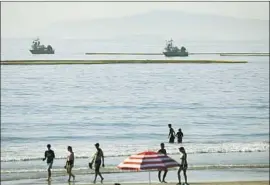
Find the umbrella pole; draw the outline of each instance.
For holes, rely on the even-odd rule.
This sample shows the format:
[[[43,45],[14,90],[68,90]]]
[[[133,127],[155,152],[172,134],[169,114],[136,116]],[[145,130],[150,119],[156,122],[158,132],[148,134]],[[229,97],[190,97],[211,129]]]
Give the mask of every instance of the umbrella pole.
[[[149,185],[151,184],[151,175],[149,170]]]

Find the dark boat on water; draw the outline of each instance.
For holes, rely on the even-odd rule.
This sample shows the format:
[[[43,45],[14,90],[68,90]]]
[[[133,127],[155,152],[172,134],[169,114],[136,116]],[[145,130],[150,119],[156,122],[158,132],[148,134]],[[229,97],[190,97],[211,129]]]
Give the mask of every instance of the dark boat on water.
[[[51,45],[48,45],[46,48],[44,45],[40,45],[40,43],[39,39],[37,39],[33,41],[32,45],[32,49],[29,51],[33,54],[54,54],[55,52],[55,50],[53,49]]]
[[[189,55],[187,51],[186,52],[186,48],[182,46],[180,50],[177,46],[173,46],[173,41],[172,39],[168,41],[166,47],[165,46],[165,51],[162,53],[167,57],[187,57]]]

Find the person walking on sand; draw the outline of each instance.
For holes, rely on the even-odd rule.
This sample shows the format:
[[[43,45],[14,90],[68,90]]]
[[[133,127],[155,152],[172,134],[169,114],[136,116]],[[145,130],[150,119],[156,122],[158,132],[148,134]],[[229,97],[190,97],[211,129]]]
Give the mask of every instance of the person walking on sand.
[[[68,149],[68,154],[66,162],[66,166],[65,167],[69,176],[68,182],[72,181],[71,180],[71,176],[73,177],[73,181],[75,181],[75,176],[72,172],[72,168],[74,167],[74,162],[75,156],[74,158],[74,153],[71,146],[68,146],[67,151]]]
[[[178,172],[178,179],[179,183],[176,185],[181,185],[181,178],[180,173],[183,169],[183,172],[185,180],[185,184],[188,185],[190,185],[187,182],[187,176],[186,172],[188,167],[187,159],[187,155],[185,150],[184,147],[180,147],[179,150],[182,153],[180,166]]]
[[[47,167],[48,175],[48,179],[46,180],[50,181],[51,179],[51,171],[53,163],[54,157],[55,159],[55,154],[53,150],[51,150],[51,145],[49,144],[48,143],[47,148],[49,150],[45,151],[45,152],[43,160],[44,162],[47,158],[47,163],[48,169]]]
[[[174,129],[173,129],[171,124],[168,124],[169,129],[169,133],[168,137],[169,139],[169,143],[174,143],[175,136],[175,132]]]
[[[158,170],[158,177],[160,182],[168,183],[165,181],[165,180],[168,170],[167,169],[163,169],[164,172],[162,182],[161,179],[161,174],[162,170]],[[167,154],[164,143],[162,143],[160,144],[161,148],[158,152],[159,153],[166,155],[167,155]]]
[[[182,139],[184,135],[183,134],[181,128],[179,128],[179,129],[175,136],[177,137],[178,141],[178,143],[182,143]]]
[[[102,176],[100,172],[100,167],[102,163],[102,167],[105,167],[104,162],[104,157],[103,152],[101,148],[99,148],[99,143],[96,143],[95,146],[97,150],[91,162],[90,161],[91,167],[93,163],[95,166],[95,177],[93,183],[96,183],[96,179],[98,175],[99,175],[101,179],[101,183],[103,183],[104,178]]]

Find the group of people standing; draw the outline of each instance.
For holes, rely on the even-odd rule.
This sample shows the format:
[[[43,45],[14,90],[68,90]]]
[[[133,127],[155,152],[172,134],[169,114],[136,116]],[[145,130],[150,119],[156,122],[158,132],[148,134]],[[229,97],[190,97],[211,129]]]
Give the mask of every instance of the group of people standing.
[[[178,177],[178,184],[176,185],[181,185],[181,178],[180,174],[182,170],[184,175],[185,180],[185,184],[189,184],[187,182],[187,176],[186,172],[188,167],[187,158],[187,154],[184,148],[185,147],[180,147],[179,150],[182,155],[181,158],[181,162],[177,173]],[[174,143],[175,137],[177,137],[177,139],[178,143],[182,143],[182,139],[184,135],[182,132],[181,128],[179,128],[177,133],[175,135],[175,133],[174,129],[173,129],[171,124],[168,124],[169,129],[169,133],[168,137],[169,139],[169,143]],[[162,171],[164,171],[162,180],[161,181],[161,176],[162,170],[159,170],[158,173],[158,178],[160,182],[162,182],[166,183],[165,179],[168,171],[167,169],[166,169]],[[162,154],[167,155],[167,154],[164,143],[161,143],[160,145],[161,149],[157,152]]]
[[[99,176],[101,180],[101,184],[102,183],[104,179],[101,173],[100,172],[100,166],[105,167],[104,162],[104,157],[102,149],[99,147],[99,143],[96,143],[95,146],[97,150],[94,156],[90,162],[88,167],[92,169],[92,165],[94,164],[95,170],[95,177],[93,183],[96,183],[97,176]],[[66,161],[64,168],[66,169],[68,176],[69,174],[68,182],[72,181],[71,180],[71,177],[73,177],[73,181],[75,181],[75,176],[72,172],[72,168],[74,167],[74,162],[75,158],[74,153],[71,146],[68,146],[67,149],[68,153]],[[49,143],[47,146],[48,151],[46,149],[43,160],[44,161],[47,159],[48,170],[47,168],[48,174],[48,181],[51,181],[51,171],[55,155],[54,151],[51,149],[51,145]]]
[[[181,185],[181,178],[180,174],[182,170],[184,175],[185,180],[185,184],[188,185],[187,180],[187,176],[186,172],[188,167],[187,158],[187,154],[184,148],[185,147],[180,147],[179,150],[181,154],[182,154],[181,159],[180,165],[177,173],[178,177],[178,184],[176,185]],[[160,182],[167,183],[165,180],[168,170],[166,169],[164,170],[159,170],[158,173],[158,178]],[[159,153],[163,153],[161,154],[167,155],[167,151],[166,151],[164,143],[161,143],[160,145],[161,149],[157,152]],[[161,179],[161,175],[162,171],[164,171],[162,181]]]
[[[94,164],[95,172],[95,177],[93,183],[96,183],[97,176],[99,176],[101,180],[101,184],[102,183],[104,179],[101,173],[100,172],[100,166],[105,167],[104,162],[104,157],[102,149],[100,147],[99,143],[96,143],[95,146],[97,150],[94,156],[90,162],[89,163],[89,168],[92,169]],[[67,149],[68,153],[66,161],[64,168],[66,169],[68,176],[68,182],[70,182],[72,177],[74,182],[75,180],[75,176],[72,172],[72,168],[74,167],[74,162],[75,158],[74,153],[71,146],[68,146]],[[187,177],[186,172],[188,167],[187,160],[187,155],[185,150],[184,147],[180,147],[179,150],[182,155],[181,158],[181,162],[177,173],[178,175],[178,185],[181,185],[181,178],[180,174],[182,170],[184,175],[185,180],[185,184],[189,184],[187,182]],[[48,172],[48,181],[51,181],[51,171],[55,155],[54,151],[51,149],[51,145],[49,143],[47,146],[48,151],[46,149],[43,160],[44,162],[47,158]],[[174,143],[175,137],[177,137],[178,141],[178,143],[182,143],[183,134],[180,128],[176,134],[171,124],[168,124],[169,129],[169,133],[168,137],[169,139],[169,143]],[[158,170],[158,178],[160,182],[166,183],[165,179],[168,171],[167,169],[163,170]],[[161,149],[157,152],[162,154],[167,155],[167,151],[166,151],[164,143],[160,144]],[[162,171],[164,171],[163,177],[161,181],[161,175]]]
[[[175,137],[177,137],[177,139],[178,143],[182,143],[182,139],[184,136],[182,132],[181,128],[179,128],[177,133],[175,135],[175,133],[174,129],[173,129],[171,124],[168,124],[169,129],[169,133],[168,137],[169,139],[169,143],[174,143]]]

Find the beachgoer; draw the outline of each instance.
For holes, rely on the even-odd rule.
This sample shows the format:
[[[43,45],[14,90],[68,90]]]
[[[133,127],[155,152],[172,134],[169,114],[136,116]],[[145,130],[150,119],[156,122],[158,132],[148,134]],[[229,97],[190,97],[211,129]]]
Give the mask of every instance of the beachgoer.
[[[168,137],[169,139],[169,143],[174,143],[175,136],[175,132],[174,129],[173,129],[171,124],[168,124],[169,129],[169,133]]]
[[[181,130],[182,129],[179,129],[175,136],[178,138],[178,143],[182,143],[182,139],[184,135],[183,134]]]
[[[48,143],[47,148],[49,150],[45,151],[44,157],[45,156],[43,159],[43,161],[45,161],[47,157],[47,164],[48,168],[47,169],[48,173],[48,177],[47,180],[50,181],[51,179],[51,171],[53,163],[53,161],[55,157],[54,151],[52,150],[51,149],[51,145],[49,144]]]
[[[74,158],[74,153],[71,146],[68,146],[67,151],[68,149],[68,154],[66,162],[66,166],[65,167],[69,176],[68,182],[70,182],[71,176],[73,177],[73,181],[75,181],[75,176],[72,172],[72,168],[74,167],[74,162],[75,156]]]
[[[168,170],[167,169],[163,169],[164,172],[162,182],[161,179],[161,174],[162,170],[158,170],[158,177],[160,182],[168,183],[165,181],[165,180]],[[160,144],[161,148],[158,152],[159,153],[166,155],[167,155],[167,154],[164,143],[162,143]]]
[[[96,143],[95,146],[97,150],[91,162],[90,161],[91,166],[93,163],[95,166],[95,178],[93,182],[94,183],[96,183],[96,179],[98,175],[99,175],[101,179],[101,183],[102,183],[104,179],[101,174],[100,171],[100,167],[101,163],[103,168],[105,166],[104,163],[104,157],[103,152],[101,148],[99,148],[99,143]]]
[[[178,172],[178,178],[179,182],[178,185],[181,185],[181,178],[180,173],[183,169],[183,172],[185,180],[185,184],[188,185],[187,180],[187,176],[186,172],[188,168],[187,157],[186,151],[185,151],[184,147],[180,147],[179,150],[182,153],[180,166]]]

